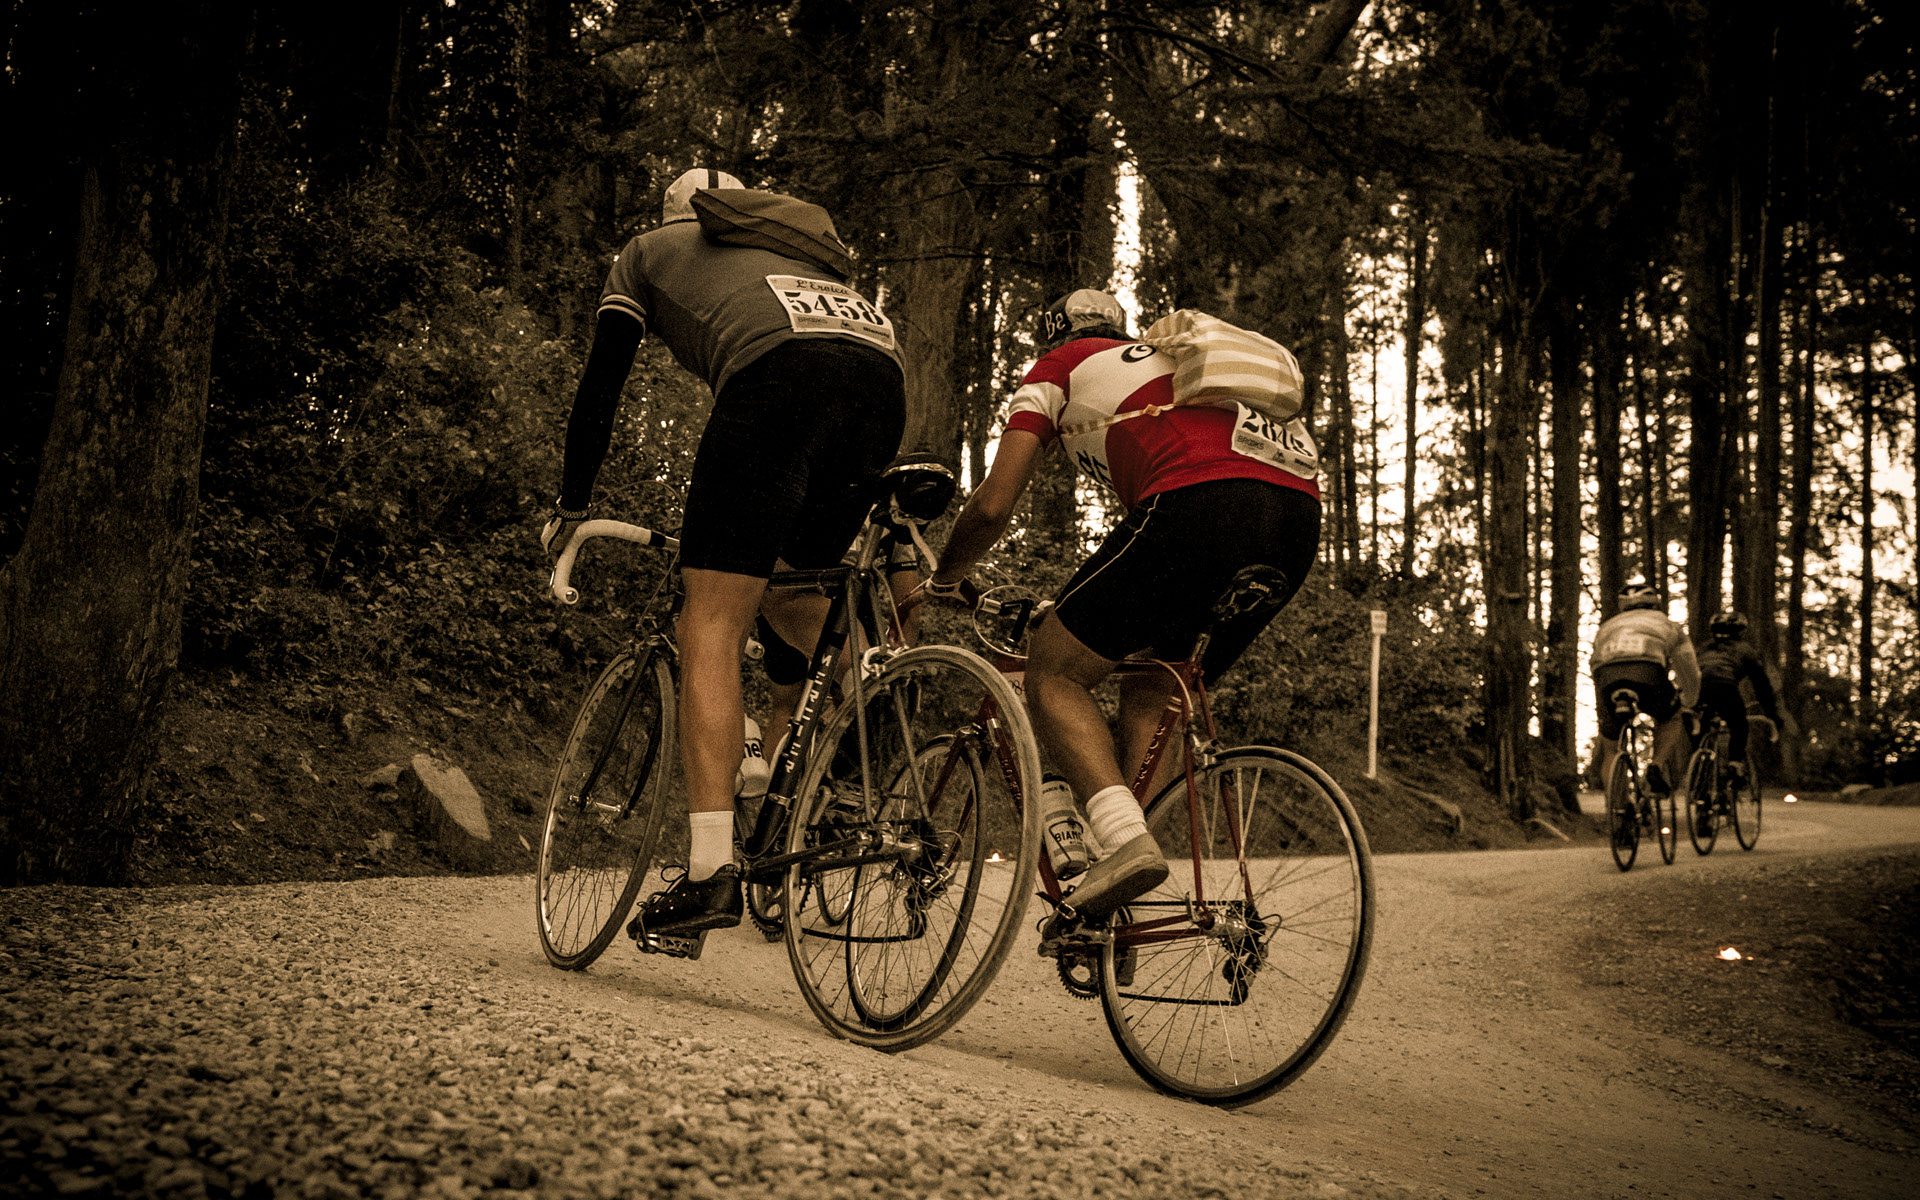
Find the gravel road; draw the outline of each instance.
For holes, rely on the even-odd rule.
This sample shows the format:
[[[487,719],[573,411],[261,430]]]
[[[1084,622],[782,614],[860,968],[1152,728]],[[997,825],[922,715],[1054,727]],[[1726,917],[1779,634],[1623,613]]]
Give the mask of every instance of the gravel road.
[[[1292,1089],[1238,1114],[1157,1097],[1126,1071],[1093,1004],[1070,1000],[1023,946],[985,1002],[942,1042],[892,1058],[832,1040],[810,1021],[787,975],[784,952],[744,930],[713,937],[700,963],[642,959],[621,943],[585,975],[547,969],[532,932],[527,879],[436,879],[130,891],[24,889],[0,893],[0,1193],[192,1196],[1061,1196],[1190,1197],[1613,1196],[1912,1197],[1915,1131],[1856,1098],[1826,1094],[1792,1074],[1642,1028],[1563,961],[1595,898],[1641,893],[1653,905],[1683,872],[1740,872],[1858,847],[1920,845],[1920,809],[1774,808],[1761,850],[1615,874],[1601,847],[1381,859],[1382,920],[1367,986],[1339,1041]]]

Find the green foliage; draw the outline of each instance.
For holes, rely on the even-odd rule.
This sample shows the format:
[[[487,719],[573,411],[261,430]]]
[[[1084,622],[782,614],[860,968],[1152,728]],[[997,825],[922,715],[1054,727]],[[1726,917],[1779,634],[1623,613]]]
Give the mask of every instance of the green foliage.
[[[1380,715],[1382,747],[1402,752],[1422,752],[1461,744],[1481,716],[1480,641],[1469,606],[1461,604],[1460,592],[1423,579],[1407,584],[1387,576],[1340,581],[1318,568],[1289,605],[1211,692],[1216,715],[1228,740],[1261,737],[1305,745],[1328,740],[1363,746],[1367,730],[1372,610],[1386,610],[1389,624],[1382,646]]]

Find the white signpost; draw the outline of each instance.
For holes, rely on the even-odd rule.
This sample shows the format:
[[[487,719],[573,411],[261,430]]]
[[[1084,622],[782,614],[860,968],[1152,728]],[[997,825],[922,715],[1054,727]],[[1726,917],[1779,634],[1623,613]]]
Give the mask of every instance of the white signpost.
[[[1384,610],[1371,610],[1370,617],[1372,640],[1372,651],[1370,675],[1370,716],[1368,768],[1366,774],[1369,779],[1377,778],[1377,752],[1379,709],[1379,680],[1382,638],[1386,630],[1387,614]]]

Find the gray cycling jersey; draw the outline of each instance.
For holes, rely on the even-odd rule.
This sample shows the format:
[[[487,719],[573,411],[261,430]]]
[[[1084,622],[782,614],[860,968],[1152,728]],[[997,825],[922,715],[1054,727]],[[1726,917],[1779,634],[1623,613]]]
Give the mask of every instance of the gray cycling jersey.
[[[731,376],[780,343],[801,338],[829,338],[855,341],[875,347],[900,364],[892,327],[880,309],[849,287],[824,276],[818,267],[761,249],[713,244],[706,239],[697,221],[683,219],[634,238],[621,251],[608,275],[598,311],[619,311],[640,320],[643,329],[659,336],[682,366],[707,381],[716,396]]]
[[[1690,707],[1697,702],[1700,678],[1695,652],[1680,626],[1655,609],[1635,609],[1619,613],[1602,623],[1596,635],[1590,658],[1590,670],[1597,672],[1601,667],[1630,662],[1647,662],[1671,669],[1685,704]]]

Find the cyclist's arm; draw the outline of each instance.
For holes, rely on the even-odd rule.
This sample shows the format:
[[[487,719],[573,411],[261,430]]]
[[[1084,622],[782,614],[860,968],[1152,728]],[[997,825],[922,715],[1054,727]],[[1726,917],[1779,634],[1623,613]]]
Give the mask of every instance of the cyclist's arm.
[[[1690,709],[1699,703],[1701,678],[1694,649],[1690,641],[1682,635],[1670,654],[1669,665],[1675,678],[1684,705]]]
[[[987,475],[966,502],[953,527],[933,577],[937,583],[950,584],[965,578],[971,568],[994,546],[1010,524],[1013,512],[1031,479],[1045,445],[1039,435],[1027,430],[1009,428],[1002,433],[993,463]]]
[[[1779,724],[1777,697],[1767,670],[1757,654],[1749,648],[1744,651],[1742,661],[1742,671],[1753,686],[1755,698],[1761,706],[1762,713],[1775,724]]]
[[[597,320],[595,334],[569,419],[559,500],[562,508],[583,512],[589,505],[595,481],[608,451],[613,423],[623,388],[645,330],[638,318],[617,308],[603,308]]]

